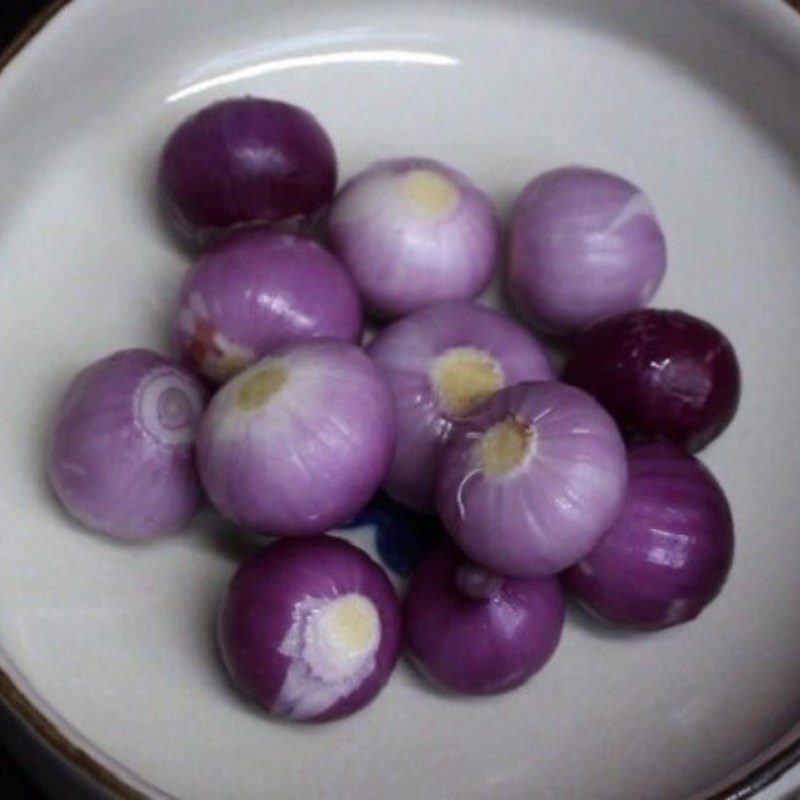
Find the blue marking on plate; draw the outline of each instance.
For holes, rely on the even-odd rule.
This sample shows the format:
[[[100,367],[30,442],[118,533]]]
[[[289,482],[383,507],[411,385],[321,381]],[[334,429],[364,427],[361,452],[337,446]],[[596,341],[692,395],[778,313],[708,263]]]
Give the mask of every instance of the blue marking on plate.
[[[440,522],[434,517],[414,512],[395,502],[380,492],[363,511],[347,524],[344,528],[364,527],[368,526],[374,528],[375,544],[379,557],[390,570],[403,577],[408,577],[419,562],[441,539],[444,534]]]

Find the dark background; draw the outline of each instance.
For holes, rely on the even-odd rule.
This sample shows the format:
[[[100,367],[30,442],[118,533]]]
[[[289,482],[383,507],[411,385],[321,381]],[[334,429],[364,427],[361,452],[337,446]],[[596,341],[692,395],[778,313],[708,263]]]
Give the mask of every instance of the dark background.
[[[25,770],[13,759],[4,746],[0,743],[0,799],[5,800],[45,800],[45,795],[36,788]],[[31,19],[49,4],[49,0],[0,0],[2,7],[0,11],[0,51],[4,50]]]
[[[5,49],[13,37],[23,29],[28,21],[50,4],[49,0],[3,0],[0,16],[0,49]]]

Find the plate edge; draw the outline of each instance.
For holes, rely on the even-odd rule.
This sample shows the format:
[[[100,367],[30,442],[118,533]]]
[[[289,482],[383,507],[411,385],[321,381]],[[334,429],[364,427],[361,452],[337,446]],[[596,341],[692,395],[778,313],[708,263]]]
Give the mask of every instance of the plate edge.
[[[142,793],[95,759],[84,749],[70,740],[24,693],[0,665],[0,697],[25,724],[74,768],[121,800],[149,800],[148,795]],[[747,800],[775,781],[800,761],[800,731],[793,735],[785,746],[764,763],[757,766],[744,776],[718,791],[703,796],[704,800]],[[10,63],[72,0],[53,0],[42,9],[0,53],[0,74]],[[789,7],[800,14],[800,0],[782,0]]]
[[[100,788],[112,793],[114,797],[123,800],[148,800],[147,796],[126,782],[111,770],[97,761],[84,749],[72,741],[29,699],[4,670],[0,666],[0,696],[21,721],[26,725],[75,770],[82,774]]]
[[[84,749],[75,743],[35,705],[17,685],[8,673],[0,666],[0,696],[13,713],[44,742],[74,769],[102,789],[123,800],[148,800],[147,796],[129,784],[108,768],[96,760]],[[52,0],[39,13],[35,15],[8,45],[0,51],[0,75],[13,60],[72,0]]]
[[[0,72],[4,69],[11,61],[65,6],[69,4],[72,0],[53,0],[30,20],[5,49],[0,52]]]

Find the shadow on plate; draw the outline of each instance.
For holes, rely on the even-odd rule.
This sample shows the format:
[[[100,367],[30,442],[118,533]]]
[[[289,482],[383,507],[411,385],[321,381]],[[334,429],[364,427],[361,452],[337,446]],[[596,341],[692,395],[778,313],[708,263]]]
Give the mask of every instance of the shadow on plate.
[[[261,551],[272,539],[245,531],[220,516],[210,505],[206,505],[191,522],[188,534],[192,541],[193,545],[219,556],[234,565],[239,565]]]
[[[787,46],[783,52],[777,45],[767,60],[763,51],[751,58],[753,43],[758,41],[758,27],[775,29],[779,25],[777,8],[770,21],[767,14],[750,16],[749,26],[744,24],[742,11],[734,5],[710,4],[695,15],[692,27],[686,26],[685,5],[680,3],[653,3],[646,14],[619,14],[619,0],[595,0],[590,5],[583,0],[540,0],[539,10],[563,19],[567,18],[579,29],[607,32],[612,38],[621,34],[640,47],[660,53],[675,64],[681,64],[695,79],[721,93],[751,122],[756,124],[795,157],[785,167],[800,172],[800,140],[797,133],[796,109],[800,106],[800,88],[797,81],[789,79],[796,66],[796,56]],[[730,40],[720,36],[720,29],[731,36]],[[521,3],[523,14],[528,12]]]
[[[567,621],[570,626],[586,632],[598,638],[618,641],[639,639],[646,632],[627,630],[615,627],[590,613],[578,605],[575,601],[569,600],[567,606]]]

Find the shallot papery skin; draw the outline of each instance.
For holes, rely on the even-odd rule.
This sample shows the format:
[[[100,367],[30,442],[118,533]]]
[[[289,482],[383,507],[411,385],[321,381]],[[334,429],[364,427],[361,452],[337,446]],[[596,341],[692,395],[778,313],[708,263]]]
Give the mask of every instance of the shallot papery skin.
[[[236,228],[257,224],[274,224],[312,213],[329,203],[335,191],[337,176],[336,156],[329,136],[316,119],[305,109],[277,100],[253,97],[228,98],[207,106],[187,118],[171,133],[162,151],[158,177],[161,194],[170,218],[187,237],[205,243]]]
[[[222,387],[213,398],[199,430],[197,453],[201,480],[213,504],[228,519],[257,533],[286,536],[324,533],[349,520],[368,503],[384,479],[395,450],[395,424],[391,394],[376,367],[360,348],[345,342],[323,338],[285,345],[249,368]]]
[[[438,453],[451,434],[454,424],[496,391],[519,382],[553,379],[554,375],[545,350],[525,328],[498,312],[466,301],[447,301],[426,308],[391,324],[379,332],[368,348],[368,352],[388,383],[394,399],[398,436],[394,460],[385,482],[385,489],[393,498],[418,511],[432,513],[435,508],[435,481]]]
[[[615,418],[626,437],[633,440],[650,439],[670,441],[695,453],[723,432],[733,419],[738,407],[741,389],[740,367],[732,344],[718,328],[697,317],[675,310],[646,309],[603,320],[576,337],[564,371],[564,380],[591,393]]]
[[[354,177],[345,185],[333,203],[329,218],[329,233],[332,246],[353,276],[368,310],[378,317],[393,319],[443,300],[475,298],[490,282],[498,258],[499,242],[498,224],[490,199],[463,174],[440,162],[421,158],[400,158],[378,162]]]
[[[361,304],[355,284],[335,256],[311,240],[290,234],[256,230],[237,234],[205,253],[187,274],[183,282],[173,328],[173,338],[185,364],[213,383],[222,383],[276,348],[294,341],[327,337],[360,344],[363,324]]]
[[[424,559],[414,572],[404,604],[404,635],[415,663],[422,673],[440,687],[452,691],[469,694],[494,694],[511,690],[523,684],[551,658],[560,640],[565,614],[564,601],[557,577],[515,578],[494,574],[472,563],[448,543]]]
[[[628,451],[629,484],[620,514],[593,550],[564,574],[564,585],[588,610],[610,623],[626,628],[656,630],[686,622],[697,617],[722,589],[731,567],[734,550],[734,527],[729,504],[721,487],[712,474],[699,460],[672,444],[637,444]]]
[[[195,437],[208,394],[200,382],[180,365],[146,349],[122,350],[87,367],[73,381],[59,404],[51,439],[48,466],[50,482],[66,510],[90,529],[120,539],[145,541],[175,531],[193,515],[203,500],[194,460]]]
[[[571,334],[605,317],[644,306],[656,292],[665,274],[667,257],[665,237],[650,200],[638,187],[621,177],[601,170],[582,167],[566,167],[547,172],[529,183],[517,199],[512,215],[509,259],[506,281],[508,295],[522,316],[552,334],[561,335]]]
[[[558,382],[523,383],[500,391],[457,426],[439,459],[436,493],[438,510],[448,532],[471,559],[500,574],[530,577],[556,574],[589,553],[611,524],[622,506],[627,478],[625,447],[612,418],[586,392]]]
[[[386,684],[397,661],[401,642],[401,614],[398,600],[384,571],[361,550],[342,540],[330,537],[315,537],[299,540],[284,540],[270,546],[240,567],[228,585],[219,615],[218,640],[224,663],[236,687],[251,697],[269,714],[297,722],[324,722],[348,716],[370,703]]]

